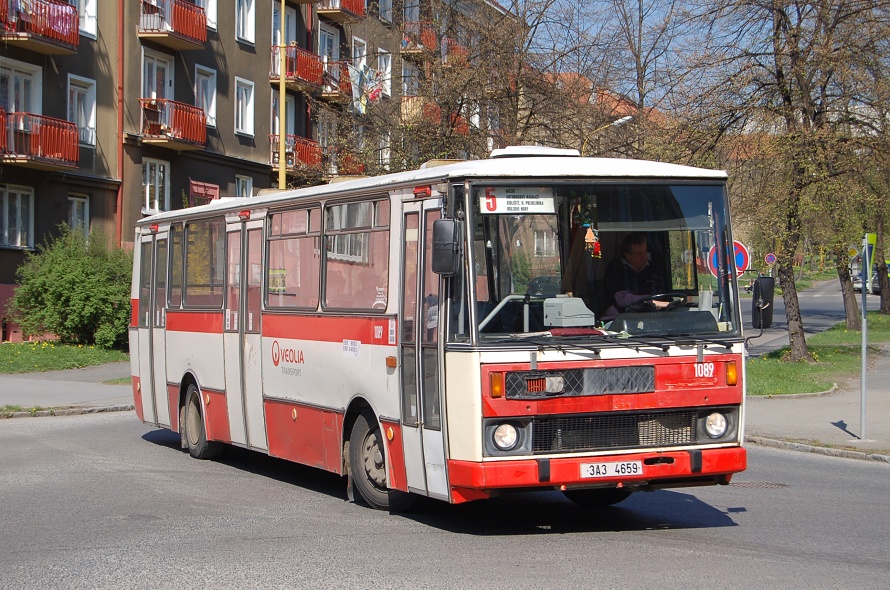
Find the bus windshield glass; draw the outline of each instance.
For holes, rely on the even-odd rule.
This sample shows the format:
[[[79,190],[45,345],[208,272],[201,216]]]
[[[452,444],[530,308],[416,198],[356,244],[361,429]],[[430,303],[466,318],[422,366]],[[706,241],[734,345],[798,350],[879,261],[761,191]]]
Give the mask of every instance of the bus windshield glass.
[[[637,337],[724,339],[740,334],[739,312],[731,279],[736,276],[728,225],[724,184],[636,183],[544,183],[473,185],[467,203],[472,264],[464,265],[475,275],[454,285],[463,295],[454,299],[452,341],[467,341],[473,332],[480,343],[507,337],[579,337],[586,334]],[[468,313],[470,300],[475,302],[473,313]]]

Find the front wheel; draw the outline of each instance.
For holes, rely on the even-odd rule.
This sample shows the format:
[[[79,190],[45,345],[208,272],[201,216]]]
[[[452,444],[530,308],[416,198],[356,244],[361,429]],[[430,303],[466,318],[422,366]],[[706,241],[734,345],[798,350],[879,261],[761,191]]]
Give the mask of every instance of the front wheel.
[[[183,414],[185,418],[180,427],[185,429],[185,439],[190,455],[195,458],[202,459],[212,459],[218,457],[222,450],[222,443],[207,440],[204,417],[203,415],[200,394],[196,385],[192,383],[188,386]]]
[[[374,509],[399,511],[406,510],[414,499],[409,494],[387,488],[387,469],[380,429],[376,419],[370,412],[362,412],[357,418],[352,430],[349,445],[349,460],[352,485],[364,501]]]
[[[568,490],[562,492],[566,497],[577,504],[587,507],[603,507],[616,504],[628,498],[632,492],[628,490],[617,488],[602,488],[600,489],[590,489]]]

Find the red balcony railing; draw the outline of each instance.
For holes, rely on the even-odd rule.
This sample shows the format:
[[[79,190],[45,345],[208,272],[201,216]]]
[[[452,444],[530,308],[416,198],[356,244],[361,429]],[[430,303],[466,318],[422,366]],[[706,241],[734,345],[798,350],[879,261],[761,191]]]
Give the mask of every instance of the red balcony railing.
[[[402,50],[407,50],[423,48],[430,50],[434,50],[438,47],[436,31],[432,23],[426,22],[405,22],[402,26],[403,35],[402,46]]]
[[[0,108],[0,155],[7,153],[7,134],[6,130],[7,126],[6,123],[7,119],[5,110],[2,108]],[[0,15],[2,15],[1,11]]]
[[[339,22],[344,22],[343,19],[354,20],[365,17],[365,0],[321,0],[317,9],[320,15],[327,16]]]
[[[206,142],[206,117],[203,109],[187,104],[165,99],[139,99],[142,112],[142,134],[144,138],[165,139],[203,147]]]
[[[139,33],[172,35],[177,36],[197,45],[205,45],[207,38],[207,23],[204,9],[184,0],[142,0],[140,12]]]
[[[0,142],[0,151],[16,160],[68,167],[77,167],[79,154],[78,133],[75,123],[31,113],[11,112],[2,116],[4,138]]]
[[[319,87],[322,83],[322,62],[320,56],[295,45],[285,46],[285,79],[292,82],[303,82],[312,87]],[[280,46],[271,46],[271,78],[278,79],[280,66]]]
[[[0,32],[4,37],[27,36],[44,39],[76,51],[79,42],[78,14],[76,7],[58,0],[0,0]]]
[[[320,167],[322,159],[322,149],[318,142],[292,134],[286,134],[285,139],[286,165],[288,169],[297,168],[310,168],[315,169]],[[279,163],[279,149],[278,145],[279,139],[279,134],[273,134],[269,136],[271,147],[271,159],[272,165],[277,167]]]
[[[333,61],[331,62],[323,62],[322,89],[322,93],[329,95],[334,95],[345,98],[352,96],[352,85],[349,76],[347,61]]]
[[[443,38],[443,53],[442,58],[444,63],[451,64],[464,64],[467,62],[468,54],[469,53],[467,48],[450,38]]]

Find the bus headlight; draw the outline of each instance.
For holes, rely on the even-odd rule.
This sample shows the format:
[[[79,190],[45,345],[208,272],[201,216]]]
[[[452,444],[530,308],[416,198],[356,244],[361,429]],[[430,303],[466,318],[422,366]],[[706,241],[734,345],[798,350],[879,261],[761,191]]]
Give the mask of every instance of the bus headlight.
[[[727,431],[728,423],[726,416],[719,412],[713,412],[706,417],[704,426],[707,434],[713,438],[720,438],[725,435]]]
[[[507,451],[511,450],[517,445],[519,438],[517,429],[512,424],[504,423],[495,428],[492,438],[495,445],[500,451]]]

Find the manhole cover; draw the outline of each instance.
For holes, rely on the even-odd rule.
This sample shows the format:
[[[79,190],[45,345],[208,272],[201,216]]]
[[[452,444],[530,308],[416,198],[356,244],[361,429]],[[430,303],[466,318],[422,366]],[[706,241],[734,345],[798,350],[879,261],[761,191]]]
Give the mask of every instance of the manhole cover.
[[[735,487],[739,487],[757,489],[780,489],[789,487],[788,484],[769,482],[731,482],[730,485]]]

